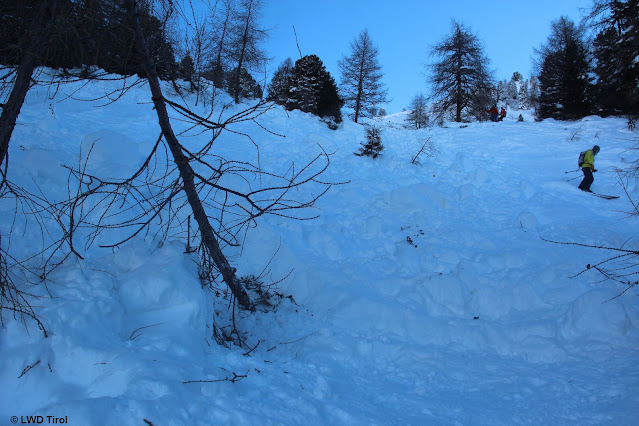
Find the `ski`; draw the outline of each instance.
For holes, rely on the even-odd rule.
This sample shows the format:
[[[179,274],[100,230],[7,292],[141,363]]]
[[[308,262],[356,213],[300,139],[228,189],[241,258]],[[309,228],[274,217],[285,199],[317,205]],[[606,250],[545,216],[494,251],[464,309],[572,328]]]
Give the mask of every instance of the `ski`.
[[[591,194],[600,198],[607,199],[616,199],[620,198],[619,196],[615,196],[611,195],[600,194],[592,192]]]

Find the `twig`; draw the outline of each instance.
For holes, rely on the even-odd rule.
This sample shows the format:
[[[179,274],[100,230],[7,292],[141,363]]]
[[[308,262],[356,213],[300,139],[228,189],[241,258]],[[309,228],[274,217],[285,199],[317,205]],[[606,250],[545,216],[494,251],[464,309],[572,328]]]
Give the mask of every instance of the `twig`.
[[[297,44],[298,51],[300,55],[300,60],[303,57],[299,44],[298,38],[295,27],[293,24],[293,29],[296,41],[296,46]]]
[[[19,378],[23,377],[26,373],[39,364],[40,364],[41,360],[39,360],[33,364],[26,367],[22,370],[22,373],[17,377]]]
[[[225,377],[224,379],[206,380],[193,380],[185,381],[181,382],[184,384],[199,383],[213,383],[227,381],[234,383],[239,381],[247,377],[248,377],[248,371],[247,373],[243,375],[239,375],[233,372],[232,371],[233,377]]]
[[[280,342],[280,344],[285,345],[292,344],[298,342],[311,336],[317,334],[315,333],[311,333],[307,335],[299,338],[293,341],[287,342]]]
[[[253,348],[248,351],[242,354],[245,356],[248,356],[260,345],[261,341],[262,340],[258,340],[258,343]]]
[[[158,324],[149,325],[140,327],[134,330],[131,334],[129,338],[129,340],[134,340],[142,335],[142,333],[135,335],[135,333],[143,329],[153,327],[164,324],[165,323],[156,323]]]

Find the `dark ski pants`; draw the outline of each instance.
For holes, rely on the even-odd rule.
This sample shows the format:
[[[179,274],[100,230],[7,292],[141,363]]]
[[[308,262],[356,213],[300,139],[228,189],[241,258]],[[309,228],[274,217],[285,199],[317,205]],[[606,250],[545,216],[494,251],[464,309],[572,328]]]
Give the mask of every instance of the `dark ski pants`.
[[[581,168],[584,175],[584,178],[580,184],[579,189],[586,191],[590,191],[590,187],[594,180],[592,169],[588,167]]]

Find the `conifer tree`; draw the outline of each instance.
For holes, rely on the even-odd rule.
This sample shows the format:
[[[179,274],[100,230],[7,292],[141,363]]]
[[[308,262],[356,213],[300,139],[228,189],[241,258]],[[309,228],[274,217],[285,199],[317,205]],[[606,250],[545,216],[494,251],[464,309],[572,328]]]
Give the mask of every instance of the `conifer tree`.
[[[293,66],[291,58],[287,58],[278,68],[275,73],[267,89],[268,94],[266,99],[281,105],[285,106],[291,82],[291,74]]]
[[[528,79],[520,84],[517,96],[518,102],[518,109],[526,109],[530,108],[530,102],[528,90]]]
[[[315,55],[307,55],[297,61],[291,71],[291,75],[290,84],[285,105],[288,110],[298,109],[304,112],[309,112],[324,118],[326,118],[334,124],[342,122],[341,108],[344,102],[339,95],[337,87],[333,78],[325,68],[321,60]]]
[[[188,53],[180,62],[178,69],[178,77],[182,79],[191,83],[192,89],[195,82],[194,81],[195,67],[193,59]]]
[[[513,105],[517,104],[519,89],[519,85],[521,84],[521,80],[515,74],[508,82],[506,86],[507,98],[507,102],[509,105]]]
[[[377,158],[381,153],[384,148],[381,138],[381,128],[374,126],[367,126],[366,129],[366,133],[367,143],[360,143],[361,147],[359,148],[359,152],[355,153],[355,155],[360,156],[369,156],[373,158]]]
[[[428,106],[426,96],[420,93],[413,98],[409,106],[410,111],[407,120],[408,121],[414,124],[417,129],[419,129],[428,125],[429,119],[427,111]]]
[[[551,34],[546,45],[538,52],[541,59],[541,71],[539,77],[540,90],[539,105],[537,112],[538,118],[575,119],[582,118],[592,112],[592,102],[593,90],[591,73],[592,68],[588,58],[582,30],[578,29],[568,17],[563,17],[553,22]]]
[[[226,86],[230,93],[234,93],[238,98],[253,99],[261,99],[263,95],[263,90],[252,76],[248,72],[244,67],[242,70],[233,69],[226,74]]]
[[[605,114],[620,113],[639,115],[639,59],[639,6],[639,0],[609,1],[598,3],[604,15],[600,24],[604,27],[595,38],[593,54],[597,60],[595,71],[599,77],[597,85],[597,95],[600,108]]]
[[[504,80],[498,82],[493,91],[494,93],[493,97],[495,102],[494,103],[498,104],[503,101],[508,99],[507,88],[508,83]]]
[[[493,88],[493,78],[488,68],[489,62],[477,37],[462,25],[453,20],[452,27],[452,33],[432,49],[432,55],[441,59],[430,66],[431,70],[430,80],[433,90],[432,98],[436,101],[436,108],[441,115],[452,113],[452,117],[457,123],[475,118],[480,120],[485,118],[485,111],[493,101],[491,95]]]
[[[36,58],[36,66],[45,66],[58,69],[88,68],[94,66],[111,73],[123,75],[144,74],[139,55],[132,47],[133,39],[130,29],[125,25],[120,1],[112,0],[81,0],[76,1],[59,1],[58,11],[49,31],[49,36],[43,39],[38,49],[43,53]],[[20,40],[43,1],[8,1],[0,2],[0,14],[2,21],[0,28],[0,63],[7,65],[17,65],[24,54],[25,45]],[[167,37],[166,27],[162,21],[152,14],[150,2],[141,2],[139,9],[141,24],[148,35],[149,46],[153,49],[160,77],[166,79],[176,78],[177,66],[173,47]]]
[[[344,56],[338,63],[341,73],[341,87],[346,106],[353,109],[353,119],[356,124],[361,116],[371,115],[372,109],[378,104],[387,102],[386,96],[387,92],[380,81],[383,76],[378,58],[378,50],[371,40],[367,29],[364,29],[351,44],[351,52],[349,56]]]
[[[537,108],[539,104],[540,91],[538,78],[536,76],[532,76],[528,81],[528,95],[529,107]]]

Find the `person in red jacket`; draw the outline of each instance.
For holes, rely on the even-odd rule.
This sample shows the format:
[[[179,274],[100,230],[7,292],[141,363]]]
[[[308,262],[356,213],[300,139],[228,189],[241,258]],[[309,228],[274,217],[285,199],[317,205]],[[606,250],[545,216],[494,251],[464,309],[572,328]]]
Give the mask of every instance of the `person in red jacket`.
[[[490,115],[490,117],[491,121],[496,122],[498,121],[498,115],[499,115],[496,104],[495,106],[494,104],[493,107],[487,111]]]
[[[506,116],[506,111],[504,107],[501,107],[501,110],[499,114],[499,121],[503,121],[503,120]]]

